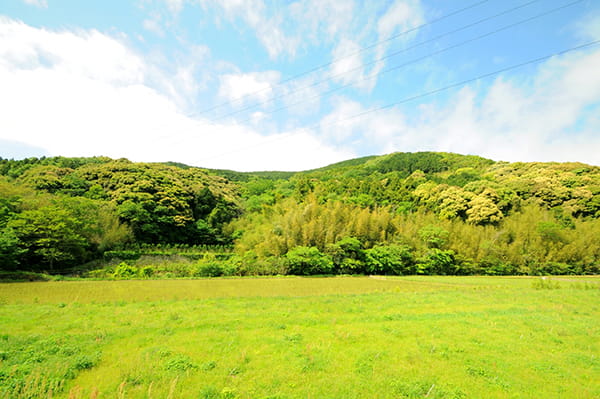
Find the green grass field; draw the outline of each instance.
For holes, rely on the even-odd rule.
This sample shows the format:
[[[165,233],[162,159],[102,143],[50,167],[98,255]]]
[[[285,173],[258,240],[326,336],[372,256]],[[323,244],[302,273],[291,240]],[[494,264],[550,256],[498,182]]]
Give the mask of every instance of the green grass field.
[[[383,279],[360,277],[332,278],[278,278],[136,281],[83,281],[0,284],[0,398],[184,398],[207,399],[246,398],[600,398],[600,277],[546,279],[519,277],[399,277]]]

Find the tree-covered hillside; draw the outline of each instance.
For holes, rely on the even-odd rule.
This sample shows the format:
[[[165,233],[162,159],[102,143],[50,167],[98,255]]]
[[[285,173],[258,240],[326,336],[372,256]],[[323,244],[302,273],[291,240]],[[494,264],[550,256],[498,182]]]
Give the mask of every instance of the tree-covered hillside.
[[[212,265],[216,274],[310,274],[361,273],[386,274],[482,274],[600,273],[600,167],[576,163],[509,163],[456,154],[424,152],[420,153],[398,153],[353,159],[311,171],[245,173],[223,170],[206,170],[179,164],[150,164],[100,158],[36,158],[19,161],[0,159],[0,252],[2,269],[47,270],[80,264],[101,257],[104,251],[150,245],[197,245],[234,244],[235,255]]]
[[[231,243],[231,238],[222,232],[223,225],[241,214],[237,186],[225,179],[196,168],[184,168],[159,164],[133,163],[125,159],[115,160],[103,158],[75,159],[59,157],[18,161],[2,160],[0,164],[0,252],[2,256],[2,268],[45,270],[74,265],[99,257],[104,251],[139,243],[162,244],[220,244]]]

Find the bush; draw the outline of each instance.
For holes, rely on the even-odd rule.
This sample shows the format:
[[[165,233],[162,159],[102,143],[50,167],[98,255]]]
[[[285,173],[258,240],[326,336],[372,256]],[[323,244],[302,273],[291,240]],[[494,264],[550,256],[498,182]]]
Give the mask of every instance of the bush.
[[[565,263],[557,262],[548,262],[541,264],[537,270],[537,274],[548,275],[572,275],[581,274],[581,270],[579,267],[570,265]]]
[[[422,240],[428,248],[433,248],[438,249],[443,248],[447,244],[449,236],[449,232],[446,230],[440,227],[432,225],[427,225],[419,230],[419,235]]]
[[[135,278],[138,274],[138,268],[130,265],[125,262],[122,262],[118,265],[117,265],[113,273],[113,277],[119,279],[126,279]]]
[[[233,275],[235,274],[245,276],[261,276],[284,275],[288,273],[288,262],[286,257],[272,256],[264,258],[255,258],[251,257],[248,261],[248,257],[244,256],[245,257],[236,257],[231,260],[224,263],[224,264],[229,270],[228,274]]]
[[[305,275],[328,274],[333,273],[333,262],[330,257],[322,253],[315,247],[308,247],[300,246],[293,249],[286,254],[286,258],[288,263],[288,273],[295,275]]]
[[[429,252],[419,263],[417,266],[417,274],[438,275],[454,275],[459,274],[460,269],[460,265],[457,264],[454,251],[450,250],[441,250],[433,247]]]
[[[196,272],[194,276],[201,277],[216,277],[223,276],[225,273],[223,266],[219,263],[214,261],[209,261],[211,262],[203,263],[199,264]]]
[[[516,274],[517,270],[513,265],[502,260],[494,257],[489,256],[484,258],[479,262],[478,267],[479,271],[486,275],[511,275]]]
[[[365,253],[362,248],[362,244],[360,240],[354,237],[346,237],[333,244],[327,245],[326,252],[332,259],[336,272],[344,274],[350,274],[365,273]]]
[[[371,274],[399,275],[410,274],[414,273],[414,257],[409,247],[404,245],[394,245],[382,246],[376,246],[365,251],[366,255],[366,260],[367,272]]]
[[[154,274],[154,269],[150,266],[145,266],[139,269],[139,273],[140,277],[147,278],[149,278],[153,276]]]

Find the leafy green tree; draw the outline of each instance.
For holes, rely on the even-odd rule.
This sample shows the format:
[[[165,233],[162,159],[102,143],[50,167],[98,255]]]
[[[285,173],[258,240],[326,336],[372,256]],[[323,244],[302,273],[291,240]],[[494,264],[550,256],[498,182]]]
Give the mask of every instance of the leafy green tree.
[[[469,208],[466,212],[467,218],[467,222],[478,225],[495,224],[499,223],[503,216],[502,212],[494,202],[487,197],[477,195],[469,203]]]
[[[0,230],[0,270],[14,270],[18,269],[20,263],[20,259],[27,250],[23,248],[22,244],[12,228],[5,228]]]
[[[34,270],[44,270],[47,266],[52,271],[55,265],[71,265],[75,263],[84,261],[91,244],[79,233],[82,229],[82,223],[71,215],[66,210],[53,206],[23,212],[8,222],[7,227],[12,230],[19,241],[21,250],[25,250],[21,264],[24,269]]]
[[[441,219],[451,219],[458,218],[465,219],[469,206],[469,201],[472,197],[472,194],[460,188],[451,186],[446,188],[438,194],[438,200],[437,211]]]
[[[294,195],[297,200],[301,200],[305,198],[308,194],[312,192],[314,188],[312,181],[307,177],[302,176],[297,178],[295,182]]]
[[[365,273],[365,254],[362,248],[362,244],[360,240],[354,237],[346,237],[333,244],[328,244],[326,247],[326,252],[332,259],[335,269],[340,273],[348,274]]]

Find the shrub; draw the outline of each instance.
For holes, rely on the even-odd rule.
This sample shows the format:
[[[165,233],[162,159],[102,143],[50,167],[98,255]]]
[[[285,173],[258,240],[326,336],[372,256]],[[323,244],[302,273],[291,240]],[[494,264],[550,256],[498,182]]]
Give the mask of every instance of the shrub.
[[[387,245],[389,246],[379,245],[365,251],[366,255],[366,260],[367,272],[373,274],[386,274],[397,275],[410,274],[414,273],[414,257],[409,247],[404,245]]]
[[[101,354],[97,354],[91,355],[83,354],[78,356],[75,360],[73,367],[77,371],[89,369],[93,368],[99,360]]]
[[[203,263],[199,264],[196,272],[194,276],[201,277],[216,277],[223,276],[225,273],[223,266],[218,262],[214,261],[209,261],[211,262]]]
[[[573,266],[565,263],[555,262],[547,262],[538,266],[537,272],[538,274],[549,275],[570,275],[581,274],[581,271],[579,267]]]
[[[441,250],[433,247],[428,253],[419,263],[417,266],[417,274],[440,275],[453,275],[458,274],[460,267],[456,262],[454,250]]]
[[[300,246],[293,249],[286,254],[286,258],[288,263],[288,273],[295,275],[305,275],[328,274],[332,273],[333,269],[333,262],[330,257],[322,253],[315,247],[308,247]]]
[[[134,278],[137,276],[138,272],[138,268],[130,265],[125,262],[121,262],[120,264],[116,266],[114,271],[113,273],[113,277],[119,279],[127,279]]]
[[[144,266],[139,269],[139,273],[140,277],[147,278],[149,278],[153,276],[154,274],[154,269],[150,266]]]
[[[362,244],[360,240],[354,237],[346,237],[333,244],[326,245],[326,252],[331,258],[337,272],[347,274],[365,273],[365,253],[362,248]]]
[[[515,266],[507,262],[495,257],[491,256],[487,256],[479,262],[478,267],[481,273],[488,275],[509,275],[516,274],[516,270]]]

